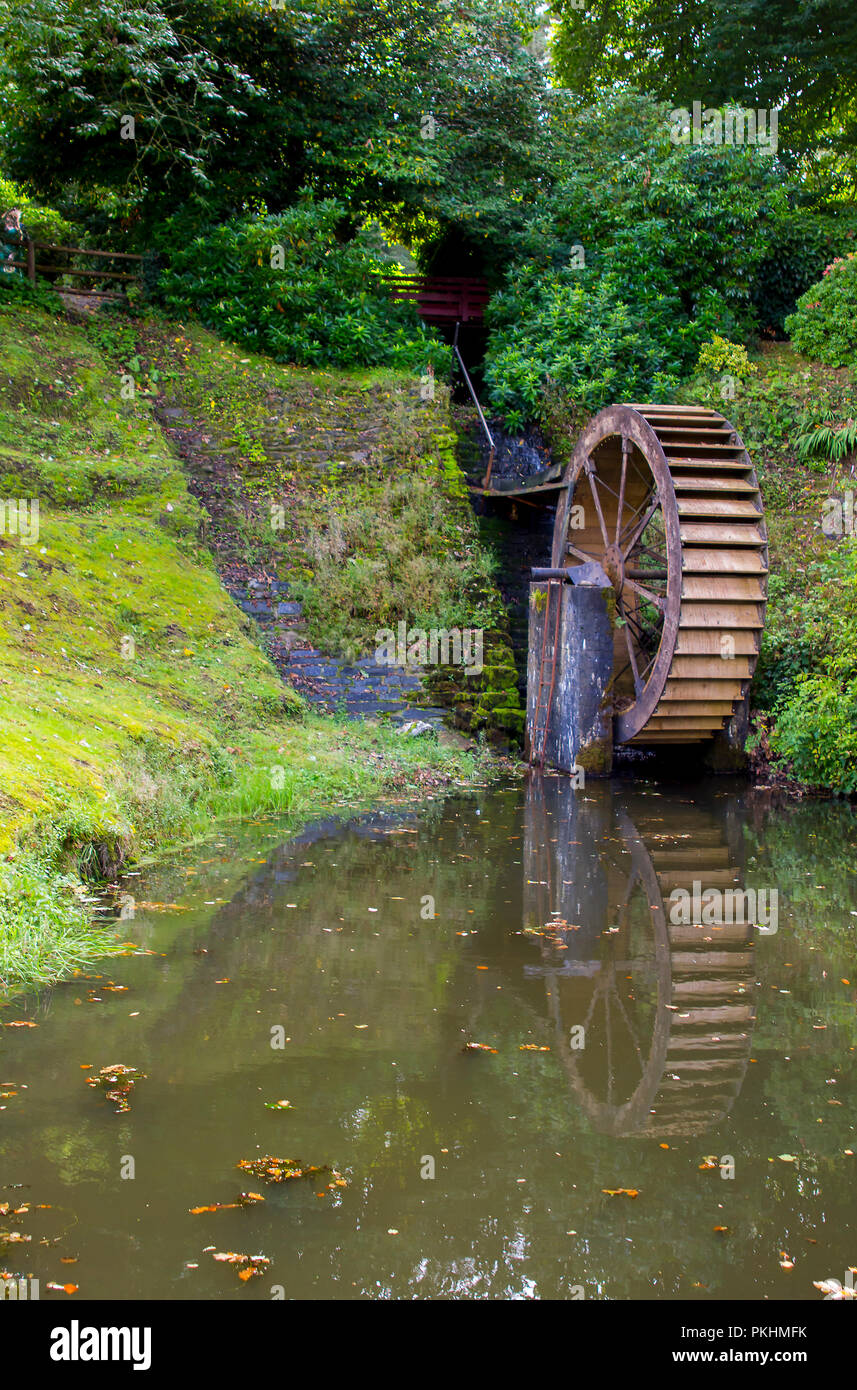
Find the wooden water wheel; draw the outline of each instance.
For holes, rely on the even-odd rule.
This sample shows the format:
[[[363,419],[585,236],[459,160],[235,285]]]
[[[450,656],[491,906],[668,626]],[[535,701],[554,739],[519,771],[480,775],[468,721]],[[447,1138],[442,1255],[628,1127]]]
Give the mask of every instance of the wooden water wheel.
[[[615,591],[617,625],[614,648],[614,738],[618,744],[698,743],[722,729],[744,699],[758,658],[766,599],[767,537],[759,488],[750,457],[733,425],[716,411],[699,407],[628,404],[606,408],[591,421],[578,442],[565,474],[555,523],[552,564],[556,568],[597,561],[605,571]]]

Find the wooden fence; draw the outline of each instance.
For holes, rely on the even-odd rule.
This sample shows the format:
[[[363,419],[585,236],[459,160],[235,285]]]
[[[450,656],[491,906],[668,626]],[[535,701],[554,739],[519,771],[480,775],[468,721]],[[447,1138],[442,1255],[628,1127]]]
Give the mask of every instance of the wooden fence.
[[[106,298],[126,294],[128,284],[141,284],[141,272],[129,273],[131,262],[139,266],[143,259],[141,254],[106,251],[39,242],[27,237],[23,242],[24,259],[11,259],[1,263],[25,270],[28,279],[35,284],[37,275],[70,277],[74,279],[117,282],[120,289],[89,289],[81,287],[81,292],[90,296]],[[100,264],[93,268],[81,268],[76,265],[57,265],[49,262],[56,259],[56,253],[69,258],[74,257],[94,258],[99,262],[119,261],[127,266],[129,270],[111,269],[108,264]]]
[[[394,298],[414,302],[421,317],[429,322],[442,323],[452,323],[483,322],[484,310],[490,296],[490,291],[485,281],[476,278],[427,276],[394,276],[387,281]]]

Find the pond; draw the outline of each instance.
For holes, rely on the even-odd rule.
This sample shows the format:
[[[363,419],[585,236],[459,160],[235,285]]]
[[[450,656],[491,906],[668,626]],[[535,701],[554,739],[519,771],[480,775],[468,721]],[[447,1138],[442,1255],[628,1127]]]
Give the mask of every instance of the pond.
[[[295,837],[271,822],[248,825],[124,880],[128,953],[0,1011],[0,1271],[39,1279],[42,1299],[146,1299],[822,1299],[812,1284],[856,1267],[857,827],[849,805],[779,802],[739,781],[709,780],[680,786],[619,778],[575,792],[566,778],[533,776],[527,781],[311,826]],[[139,1073],[92,1086],[102,1068],[119,1065]]]

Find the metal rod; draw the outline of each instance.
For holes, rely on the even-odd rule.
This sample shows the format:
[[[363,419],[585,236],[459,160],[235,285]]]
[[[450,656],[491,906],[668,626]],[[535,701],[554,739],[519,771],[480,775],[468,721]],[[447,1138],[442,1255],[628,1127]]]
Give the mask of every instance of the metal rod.
[[[494,460],[496,447],[468,372],[463,360],[458,344],[458,333],[459,325],[457,322],[453,344],[453,351],[477,411],[479,419],[489,445],[490,450],[488,466],[482,485],[487,488],[490,479],[490,475]]]

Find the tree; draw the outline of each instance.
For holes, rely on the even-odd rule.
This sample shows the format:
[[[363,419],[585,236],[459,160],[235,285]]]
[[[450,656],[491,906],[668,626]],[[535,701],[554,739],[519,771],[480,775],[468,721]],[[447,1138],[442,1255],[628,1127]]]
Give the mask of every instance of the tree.
[[[559,80],[575,93],[590,100],[598,88],[615,81],[628,82],[680,108],[699,100],[706,107],[732,102],[757,108],[782,108],[779,143],[784,154],[809,166],[820,184],[853,190],[857,136],[857,9],[851,0],[725,0],[682,0],[667,8],[656,0],[587,0],[582,10],[571,0],[554,0],[558,26],[552,52]]]

